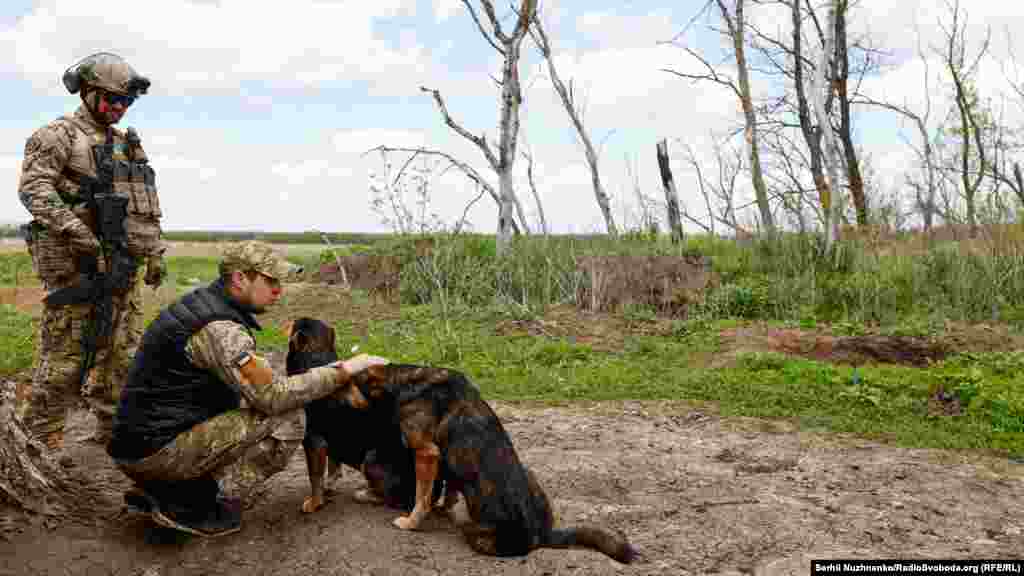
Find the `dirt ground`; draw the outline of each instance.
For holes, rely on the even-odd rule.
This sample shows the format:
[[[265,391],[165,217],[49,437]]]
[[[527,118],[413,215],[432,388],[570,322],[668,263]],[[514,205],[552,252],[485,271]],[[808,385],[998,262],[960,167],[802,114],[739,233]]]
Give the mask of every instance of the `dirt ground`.
[[[58,574],[155,576],[214,574],[254,576],[258,574],[488,575],[723,574],[807,574],[810,558],[1024,558],[1024,465],[988,458],[959,456],[938,451],[900,449],[853,439],[802,433],[777,422],[720,418],[707,411],[678,403],[626,403],[555,407],[495,404],[524,461],[536,470],[554,501],[560,523],[596,522],[624,532],[645,556],[640,562],[624,567],[592,551],[541,550],[521,559],[494,559],[473,554],[443,517],[431,517],[423,531],[408,534],[392,527],[393,510],[353,502],[349,495],[362,484],[357,473],[348,469],[327,507],[309,516],[298,510],[307,487],[303,459],[298,453],[287,470],[272,479],[265,492],[245,515],[242,532],[215,540],[192,539],[153,526],[146,517],[122,513],[120,495],[126,484],[99,446],[85,440],[93,420],[86,412],[75,413],[70,436],[75,473],[100,488],[95,505],[101,512],[94,522],[30,527],[0,543],[0,575]]]
[[[75,506],[98,512],[89,520],[39,521],[18,531],[0,531],[0,575],[128,575],[132,576],[306,574],[434,575],[438,574],[501,575],[808,574],[811,558],[1024,558],[1024,464],[972,454],[904,449],[847,437],[801,431],[784,422],[718,417],[712,407],[670,402],[618,402],[552,406],[494,403],[524,462],[535,470],[552,498],[561,524],[598,523],[623,532],[643,555],[639,562],[624,567],[593,551],[540,550],[523,559],[495,559],[474,554],[444,518],[432,517],[421,532],[404,532],[392,527],[393,510],[353,502],[350,494],[362,484],[357,473],[348,469],[327,506],[312,516],[298,510],[308,487],[300,449],[286,471],[274,477],[243,519],[243,531],[218,540],[195,539],[154,527],[146,517],[123,513],[121,495],[127,484],[100,447],[88,441],[93,419],[85,412],[75,412],[68,438],[74,465],[68,471],[90,487],[91,499]],[[722,335],[722,349],[707,364],[722,362],[739,351],[771,350],[817,358],[839,355],[854,361],[880,361],[864,352],[864,340],[842,340],[824,333],[745,327]],[[672,331],[671,322],[628,323],[621,319],[557,310],[544,319],[496,325],[498,333],[526,332],[616,348],[625,334]],[[349,314],[348,301],[328,287],[308,286],[294,292],[286,314],[308,311],[332,316]],[[1024,342],[997,329],[981,326],[951,332],[978,349],[1019,349]],[[37,292],[2,293],[13,304],[30,312],[39,304]],[[943,349],[919,343],[913,359],[941,357]],[[377,306],[380,315],[395,313]]]

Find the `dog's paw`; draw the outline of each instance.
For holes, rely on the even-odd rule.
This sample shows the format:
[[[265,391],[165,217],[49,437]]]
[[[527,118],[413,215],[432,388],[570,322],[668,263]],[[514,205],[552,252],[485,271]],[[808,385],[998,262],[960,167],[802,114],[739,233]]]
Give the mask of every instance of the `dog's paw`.
[[[353,494],[353,500],[360,503],[369,504],[380,504],[384,503],[384,499],[380,497],[370,490],[365,488],[357,489]]]
[[[323,498],[320,498],[312,496],[307,496],[302,505],[302,512],[307,513],[311,513],[316,511],[322,507],[324,503]]]
[[[407,516],[400,516],[393,521],[393,525],[403,530],[414,530],[416,526],[411,517]]]
[[[444,498],[440,502],[436,502],[432,505],[435,511],[441,511],[447,514],[459,503],[459,497],[457,493],[454,494],[446,494]]]

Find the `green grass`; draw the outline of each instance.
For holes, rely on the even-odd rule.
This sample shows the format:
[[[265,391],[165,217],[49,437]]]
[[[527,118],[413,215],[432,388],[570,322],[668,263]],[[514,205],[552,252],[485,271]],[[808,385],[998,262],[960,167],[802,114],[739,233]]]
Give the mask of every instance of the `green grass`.
[[[167,258],[168,272],[169,278],[173,284],[180,286],[192,286],[197,278],[200,283],[207,283],[217,278],[219,258],[215,256],[172,256]],[[334,260],[333,255],[324,255],[326,251],[289,249],[285,248],[284,252],[286,257],[289,261],[304,267],[307,272],[317,270],[321,262]],[[337,247],[338,255],[345,255],[351,253],[352,247]]]
[[[216,279],[219,275],[218,268],[219,259],[215,257],[187,256],[167,257],[168,277],[175,285],[186,286],[197,283],[194,281],[199,279],[199,283],[207,283]]]
[[[258,348],[264,350],[269,350],[284,351],[287,347],[288,341],[284,333],[274,326],[263,326],[263,329],[254,333],[254,339]]]
[[[20,313],[12,305],[0,305],[0,378],[26,370],[31,366],[33,353],[34,322],[28,315]]]
[[[231,242],[255,239],[273,243],[294,244],[320,244],[322,240],[320,235],[314,232],[282,232],[264,231],[228,232],[175,230],[163,232],[163,238],[168,241],[199,242]],[[369,244],[389,238],[390,234],[348,233],[341,233],[331,232],[326,234],[332,244]]]
[[[352,348],[402,361],[447,366],[465,371],[491,399],[560,402],[580,400],[681,400],[714,402],[723,415],[787,419],[805,428],[850,433],[908,446],[995,451],[1000,454],[1024,455],[1024,352],[963,354],[926,368],[875,366],[857,369],[771,354],[745,354],[729,367],[715,370],[700,367],[719,347],[718,331],[751,319],[808,328],[830,327],[840,334],[860,334],[868,330],[890,334],[940,335],[947,320],[1024,322],[1024,250],[1015,244],[993,247],[989,254],[964,252],[952,245],[921,255],[878,255],[849,242],[828,253],[807,238],[787,238],[775,243],[745,247],[707,237],[691,237],[683,246],[631,237],[616,243],[600,238],[558,238],[518,242],[510,258],[497,258],[491,238],[472,236],[467,239],[441,239],[427,265],[403,271],[401,317],[395,320],[370,320],[365,337],[356,335],[359,317],[337,325],[340,351],[347,356]],[[568,339],[494,334],[496,320],[539,316],[550,304],[575,303],[573,257],[590,253],[704,254],[722,281],[698,300],[669,336],[628,336],[620,350],[608,353]],[[9,307],[0,307],[0,376],[26,369],[31,362],[32,320]],[[217,277],[216,257],[171,257],[168,261],[172,284],[186,290],[190,279],[207,282]],[[964,410],[960,416],[933,416],[927,401],[937,390],[956,396]],[[0,283],[9,284],[30,269],[26,255],[0,255]],[[255,336],[261,349],[284,350],[284,335],[270,325]],[[634,306],[621,312],[626,321],[644,323],[655,311]],[[289,256],[308,266],[320,261],[322,252],[308,249]],[[410,243],[374,244],[374,250],[388,250],[412,258]]]
[[[356,345],[359,351],[386,356],[394,361],[443,365],[467,372],[490,399],[559,402],[578,400],[685,400],[714,402],[723,415],[786,419],[806,428],[857,434],[906,446],[958,449],[980,449],[1006,455],[1024,455],[1024,391],[1018,381],[1024,365],[1024,352],[957,356],[925,369],[888,365],[854,368],[771,354],[742,354],[734,366],[717,370],[695,367],[697,356],[717,350],[715,335],[697,330],[683,337],[635,337],[618,353],[601,352],[563,339],[500,336],[493,333],[493,315],[473,314],[448,319],[447,327],[428,306],[405,309],[400,319],[371,323],[366,337],[356,336],[352,323],[338,323],[338,347],[344,357]],[[940,385],[958,396],[965,408],[961,416],[930,416],[928,398]],[[283,341],[274,341],[275,349],[284,345]]]
[[[38,282],[35,277],[32,265],[31,258],[28,253],[21,252],[0,254],[0,286],[8,286],[19,285]]]

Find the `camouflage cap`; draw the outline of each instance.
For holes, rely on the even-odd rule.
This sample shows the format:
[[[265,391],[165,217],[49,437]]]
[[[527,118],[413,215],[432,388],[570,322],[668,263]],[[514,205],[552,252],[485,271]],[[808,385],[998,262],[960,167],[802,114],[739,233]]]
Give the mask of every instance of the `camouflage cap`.
[[[246,272],[255,271],[278,280],[284,280],[294,274],[302,273],[303,267],[289,262],[268,244],[264,242],[251,240],[229,245],[223,250],[221,261],[219,266],[220,274],[224,275],[236,271]]]

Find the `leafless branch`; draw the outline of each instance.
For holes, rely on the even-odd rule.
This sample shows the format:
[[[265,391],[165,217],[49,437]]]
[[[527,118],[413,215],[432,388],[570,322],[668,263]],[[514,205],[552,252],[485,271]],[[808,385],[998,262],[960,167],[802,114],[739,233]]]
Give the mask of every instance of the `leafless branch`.
[[[437,105],[444,119],[445,123],[457,133],[473,143],[482,150],[486,158],[492,167],[497,168],[498,164],[498,160],[494,155],[484,137],[479,137],[472,134],[455,121],[450,115],[441,94],[438,90],[421,86],[421,91],[432,94]]]
[[[526,151],[521,152],[521,154],[527,161],[527,172],[528,182],[538,208],[539,217],[541,222],[542,231],[546,235],[550,232],[546,221],[546,218],[540,196],[535,184],[533,173],[533,158],[531,154]]]
[[[463,0],[463,3],[466,7],[474,21],[478,29],[491,46],[503,56],[505,52],[494,40],[491,34],[487,32],[477,14],[470,0]],[[495,36],[500,32],[496,20],[492,19],[492,21],[495,25]],[[489,5],[492,13],[493,13],[493,6],[490,5],[490,2],[484,1],[485,10]]]
[[[478,195],[465,206],[463,213],[454,230],[454,234],[460,234],[466,221],[466,217],[470,208],[478,202],[487,191],[484,187],[477,183],[477,187],[480,191]]]
[[[496,14],[492,0],[480,0],[484,11],[492,25],[494,37],[502,44],[506,44],[509,39],[504,33],[499,20]],[[468,4],[470,0],[463,0],[464,3]]]
[[[416,148],[406,147],[393,147],[384,145],[380,145],[365,152],[362,156],[374,152],[383,152],[387,153],[398,152],[412,153],[414,157],[421,154],[441,157],[448,161],[451,165],[457,167],[461,172],[491,195],[495,202],[499,202],[499,196],[490,184],[471,166],[463,162],[458,160],[449,154],[444,152],[420,147]]]
[[[339,255],[337,253],[327,234],[319,230],[312,230],[320,236],[322,240],[328,247],[335,259],[336,265],[337,265],[341,276],[343,289],[347,291],[352,289],[344,266]]]
[[[555,91],[559,96],[570,120],[575,129],[578,140],[582,144],[590,173],[592,185],[596,200],[606,224],[606,228],[609,235],[615,236],[619,233],[612,214],[608,197],[600,177],[598,158],[598,154],[583,123],[582,112],[576,105],[571,80],[568,89],[561,79],[554,64],[550,42],[538,15],[535,15],[533,25],[530,29],[531,37],[547,63],[549,76]]]
[[[739,98],[741,95],[739,88],[731,77],[724,75],[720,75],[715,68],[704,58],[690,48],[685,47],[682,49],[698,60],[708,71],[706,74],[689,74],[670,69],[666,69],[662,68],[661,71],[670,73],[683,78],[694,80],[702,80],[711,81],[731,89],[734,94]]]
[[[704,5],[690,20],[683,28],[683,29],[674,36],[671,40],[660,42],[661,43],[666,43],[673,44],[685,35],[688,30],[698,18],[704,14],[711,5],[714,0],[707,0]]]

